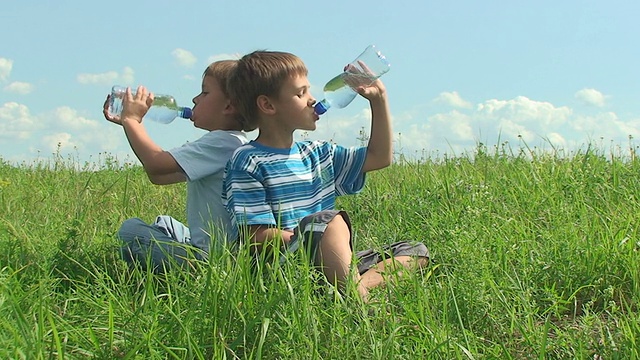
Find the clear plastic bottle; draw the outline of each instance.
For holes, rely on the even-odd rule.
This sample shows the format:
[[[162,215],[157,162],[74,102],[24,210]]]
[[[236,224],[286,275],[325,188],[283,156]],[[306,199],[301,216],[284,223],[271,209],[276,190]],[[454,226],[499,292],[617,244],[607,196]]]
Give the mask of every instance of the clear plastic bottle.
[[[360,86],[368,86],[381,76],[390,70],[390,65],[386,58],[374,45],[370,45],[353,61],[345,67],[345,71],[332,79],[324,86],[324,99],[314,106],[315,113],[322,116],[330,107],[339,108],[345,108],[356,97],[357,93],[354,89]]]
[[[174,97],[169,95],[154,94],[154,100],[152,105],[144,116],[143,120],[150,120],[164,124],[168,124],[178,117],[187,119],[191,118],[192,112],[191,108],[178,106]],[[117,85],[112,87],[109,108],[109,114],[113,116],[117,116],[121,114],[122,110],[122,100],[126,92],[126,87],[118,86]]]

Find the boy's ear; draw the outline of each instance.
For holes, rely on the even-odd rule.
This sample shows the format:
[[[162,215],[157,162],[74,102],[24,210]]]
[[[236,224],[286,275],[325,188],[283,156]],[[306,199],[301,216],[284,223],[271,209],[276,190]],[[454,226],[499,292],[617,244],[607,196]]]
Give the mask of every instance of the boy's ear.
[[[223,110],[223,114],[228,115],[236,114],[237,113],[236,108],[232,105],[230,100],[227,100],[225,107]]]
[[[275,107],[268,96],[264,95],[259,95],[256,101],[257,102],[258,110],[263,113],[268,115],[272,115],[275,114]]]

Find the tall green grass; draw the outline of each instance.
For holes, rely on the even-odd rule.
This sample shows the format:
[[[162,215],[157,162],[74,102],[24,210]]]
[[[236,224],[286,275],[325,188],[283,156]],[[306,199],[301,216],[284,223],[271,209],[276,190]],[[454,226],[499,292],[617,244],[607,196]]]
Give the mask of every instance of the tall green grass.
[[[122,221],[135,215],[151,222],[160,213],[184,219],[185,186],[153,187],[140,167],[122,166],[108,159],[97,172],[65,159],[14,166],[0,160],[0,358],[245,359],[381,359],[638,358],[640,281],[639,239],[640,163],[634,156],[615,155],[590,148],[567,157],[526,148],[515,152],[503,146],[490,151],[480,144],[474,154],[436,157],[413,162],[400,162],[387,169],[370,174],[364,191],[359,195],[341,198],[338,205],[350,213],[355,230],[355,250],[404,239],[424,241],[430,248],[434,262],[420,273],[400,275],[389,273],[394,283],[373,292],[373,305],[363,305],[352,296],[342,296],[320,282],[321,276],[300,259],[254,267],[245,251],[213,253],[211,261],[183,272],[175,271],[160,277],[129,269],[118,257],[118,242],[112,237]]]

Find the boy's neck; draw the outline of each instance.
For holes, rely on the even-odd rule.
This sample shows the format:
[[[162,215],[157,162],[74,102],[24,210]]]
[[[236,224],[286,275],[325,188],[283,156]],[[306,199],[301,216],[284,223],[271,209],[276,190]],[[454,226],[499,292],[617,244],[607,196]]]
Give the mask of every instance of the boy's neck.
[[[289,149],[293,144],[293,133],[286,133],[269,131],[268,129],[264,129],[259,127],[259,133],[255,141],[262,145],[274,148]]]
[[[209,128],[206,130],[211,131],[219,130],[226,131],[242,131],[242,124],[239,123],[236,119],[232,118],[226,118],[222,121],[220,121],[214,124]]]

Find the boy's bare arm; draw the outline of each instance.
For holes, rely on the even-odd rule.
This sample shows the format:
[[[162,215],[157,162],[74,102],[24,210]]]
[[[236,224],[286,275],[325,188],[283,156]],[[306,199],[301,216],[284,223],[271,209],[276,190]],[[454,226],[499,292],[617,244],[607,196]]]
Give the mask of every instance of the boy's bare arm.
[[[182,170],[171,154],[163,150],[151,139],[142,124],[142,118],[147,112],[153,101],[153,95],[147,92],[144,87],[139,87],[135,96],[131,94],[130,88],[127,90],[127,94],[123,100],[123,110],[120,117],[111,116],[108,112],[108,106],[109,98],[104,102],[103,112],[106,119],[123,127],[130,145],[135,154],[142,164],[151,182],[155,184],[162,185],[171,184],[186,181],[186,177]]]
[[[269,250],[275,238],[276,239],[281,238],[284,244],[288,244],[293,236],[293,232],[276,228],[270,227],[266,225],[251,225],[249,229],[251,241],[250,242],[255,245],[254,250],[260,252],[264,251],[265,249]]]
[[[150,138],[143,125],[134,119],[123,117],[122,122],[128,140],[134,152],[142,164],[151,182],[159,185],[163,185],[186,181],[186,176],[176,161],[170,153],[163,150]]]
[[[369,100],[372,114],[371,134],[368,142],[366,159],[362,171],[366,172],[381,169],[390,165],[393,159],[391,117],[388,104],[386,90],[382,82],[378,79],[371,86],[358,88],[357,90],[361,95]]]
[[[174,184],[187,181],[186,175],[182,172],[174,172],[174,173],[162,175],[150,175],[148,172],[147,174],[151,182],[156,185],[167,185]]]

